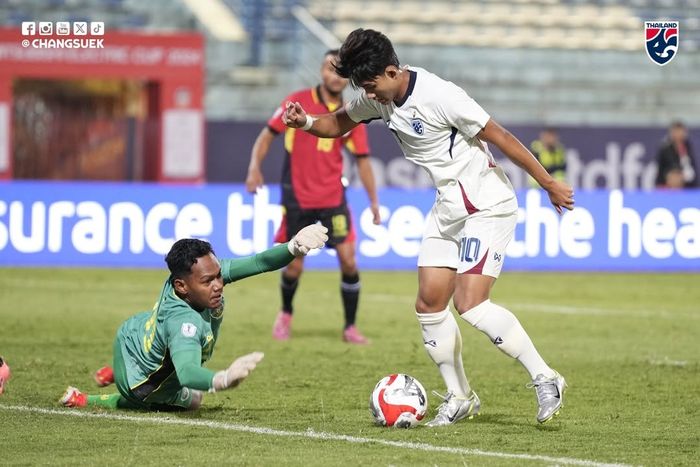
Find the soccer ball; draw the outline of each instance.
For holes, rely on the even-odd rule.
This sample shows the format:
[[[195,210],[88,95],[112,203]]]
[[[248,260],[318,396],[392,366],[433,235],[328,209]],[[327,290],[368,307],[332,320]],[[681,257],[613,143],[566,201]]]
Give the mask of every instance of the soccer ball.
[[[418,380],[406,374],[392,374],[380,380],[376,385],[370,397],[370,410],[377,424],[389,427],[410,428],[417,425],[424,417],[427,410],[427,396],[424,388]]]

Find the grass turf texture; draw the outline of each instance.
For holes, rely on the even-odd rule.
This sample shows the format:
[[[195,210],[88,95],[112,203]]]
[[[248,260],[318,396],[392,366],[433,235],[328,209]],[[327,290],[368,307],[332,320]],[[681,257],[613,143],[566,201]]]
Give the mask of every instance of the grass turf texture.
[[[204,409],[192,414],[150,414],[142,412],[88,411],[132,416],[209,421],[302,432],[310,430],[360,437],[500,452],[651,465],[694,465],[700,457],[698,390],[700,386],[700,275],[505,273],[494,288],[493,300],[514,310],[548,363],[565,375],[570,386],[561,415],[541,427],[535,422],[536,406],[534,391],[524,389],[529,377],[519,364],[499,352],[484,336],[459,319],[464,341],[463,355],[469,379],[482,400],[482,416],[440,429],[395,430],[372,426],[367,400],[376,381],[390,372],[406,372],[418,378],[428,390],[444,390],[439,373],[424,351],[413,310],[416,273],[364,272],[358,326],[373,340],[370,346],[356,347],[341,343],[342,315],[337,272],[306,272],[296,296],[292,340],[282,343],[271,340],[270,329],[279,306],[278,273],[250,278],[226,287],[227,311],[210,369],[224,369],[235,356],[255,350],[265,351],[266,359],[239,389],[205,397]],[[152,270],[46,269],[0,269],[0,351],[13,369],[13,378],[0,398],[1,464],[127,464],[362,465],[541,465],[543,461],[487,457],[465,453],[429,452],[383,445],[267,435],[201,427],[161,425],[94,418],[84,418],[2,409],[7,406],[26,406],[61,410],[56,402],[68,384],[93,392],[112,392],[94,387],[91,372],[111,360],[111,345],[116,328],[128,315],[152,307],[166,273]],[[430,395],[429,416],[434,415],[439,400]]]

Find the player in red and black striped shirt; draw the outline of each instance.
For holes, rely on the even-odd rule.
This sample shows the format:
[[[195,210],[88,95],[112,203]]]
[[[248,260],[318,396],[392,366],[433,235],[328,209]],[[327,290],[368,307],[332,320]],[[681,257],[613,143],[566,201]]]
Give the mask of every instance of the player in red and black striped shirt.
[[[348,81],[336,75],[333,63],[337,56],[338,50],[330,50],[325,55],[321,70],[321,84],[313,88],[305,89],[288,95],[259,134],[253,148],[246,183],[247,190],[253,194],[264,183],[260,167],[276,134],[284,133],[285,157],[281,182],[284,213],[283,222],[274,240],[283,243],[296,234],[301,228],[319,221],[329,229],[327,245],[336,250],[342,275],[341,292],[345,315],[343,338],[346,342],[357,344],[367,343],[366,339],[357,329],[355,323],[360,287],[359,275],[355,257],[355,231],[345,197],[345,188],[342,182],[343,163],[342,152],[343,145],[355,156],[359,175],[368,195],[375,225],[380,222],[379,210],[374,178],[369,158],[369,149],[365,126],[361,125],[339,138],[319,138],[304,131],[287,128],[280,118],[287,102],[300,102],[309,112],[320,114],[331,112],[343,105],[342,92]],[[281,280],[282,308],[273,326],[273,337],[280,340],[289,339],[293,309],[292,303],[303,268],[303,258],[296,258],[283,270]]]

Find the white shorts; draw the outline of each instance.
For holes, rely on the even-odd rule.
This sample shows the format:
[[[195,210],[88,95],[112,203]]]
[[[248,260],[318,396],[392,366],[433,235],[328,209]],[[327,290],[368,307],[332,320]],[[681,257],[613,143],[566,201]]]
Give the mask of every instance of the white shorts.
[[[460,274],[481,274],[497,278],[500,274],[505,256],[506,247],[513,237],[517,218],[516,213],[500,214],[493,214],[486,212],[478,212],[467,217],[462,226],[454,226],[450,229],[440,229],[432,209],[427,220],[418,258],[418,267],[448,267],[454,269]]]

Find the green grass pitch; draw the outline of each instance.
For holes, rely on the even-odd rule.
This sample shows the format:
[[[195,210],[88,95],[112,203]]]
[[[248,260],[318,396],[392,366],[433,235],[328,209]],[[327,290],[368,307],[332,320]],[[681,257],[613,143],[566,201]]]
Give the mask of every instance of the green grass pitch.
[[[698,465],[700,453],[700,274],[578,274],[504,273],[494,289],[493,300],[514,310],[547,361],[567,378],[569,385],[562,414],[543,426],[537,425],[535,392],[524,387],[529,378],[519,364],[499,352],[485,336],[458,319],[464,342],[463,354],[469,380],[482,399],[482,416],[446,428],[399,430],[373,426],[367,401],[375,382],[390,372],[406,372],[418,378],[428,390],[443,391],[441,378],[423,348],[413,308],[417,280],[415,272],[363,272],[358,327],[373,340],[369,347],[351,347],[340,341],[342,316],[337,272],[306,272],[297,294],[293,338],[285,344],[271,340],[270,329],[279,306],[278,273],[270,273],[227,286],[227,311],[210,369],[223,369],[236,355],[262,349],[267,357],[249,379],[236,390],[205,396],[204,408],[196,413],[172,414],[87,410],[88,417],[76,417],[56,403],[67,384],[92,392],[109,392],[95,387],[91,375],[96,368],[111,361],[111,345],[115,330],[124,319],[138,311],[150,309],[165,277],[165,270],[47,269],[0,269],[0,351],[13,369],[13,377],[0,399],[0,464],[125,465],[531,465],[617,463],[641,465]],[[429,416],[434,413],[438,402],[431,394]]]

